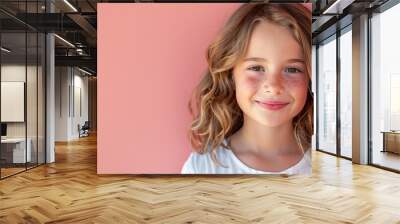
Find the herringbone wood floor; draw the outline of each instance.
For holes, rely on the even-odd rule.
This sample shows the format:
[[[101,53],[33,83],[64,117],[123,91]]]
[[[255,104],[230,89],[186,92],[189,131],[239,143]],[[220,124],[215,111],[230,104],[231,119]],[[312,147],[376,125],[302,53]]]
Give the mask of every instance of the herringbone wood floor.
[[[171,175],[165,176],[106,175],[96,175],[96,137],[89,137],[79,141],[56,145],[56,163],[36,168],[4,180],[0,181],[0,223],[174,223],[374,223],[400,223],[400,175],[368,166],[352,165],[351,162],[318,152],[313,152],[313,176],[307,177],[242,176],[185,176]]]

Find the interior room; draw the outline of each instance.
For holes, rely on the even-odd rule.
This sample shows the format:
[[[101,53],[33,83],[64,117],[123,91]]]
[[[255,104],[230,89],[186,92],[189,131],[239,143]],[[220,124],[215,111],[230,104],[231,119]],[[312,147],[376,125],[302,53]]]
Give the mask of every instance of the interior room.
[[[221,175],[137,174],[126,173],[112,174],[99,174],[98,143],[103,140],[97,137],[102,130],[101,112],[97,109],[102,100],[98,84],[103,74],[98,68],[98,56],[105,53],[97,50],[100,45],[98,14],[100,4],[159,4],[178,7],[181,1],[153,0],[0,0],[0,7],[0,115],[1,133],[0,156],[0,223],[260,223],[400,223],[400,134],[400,73],[397,69],[400,33],[397,27],[400,20],[400,1],[394,0],[291,0],[285,3],[307,3],[312,13],[312,89],[313,98],[312,174],[306,177],[282,175]],[[283,3],[277,0],[258,1],[219,1],[219,4],[262,3]],[[111,130],[116,134],[127,130],[140,133],[134,126],[124,130]],[[217,4],[210,1],[190,1],[191,4]],[[138,141],[138,133],[125,142]],[[135,27],[121,27],[135,32]]]

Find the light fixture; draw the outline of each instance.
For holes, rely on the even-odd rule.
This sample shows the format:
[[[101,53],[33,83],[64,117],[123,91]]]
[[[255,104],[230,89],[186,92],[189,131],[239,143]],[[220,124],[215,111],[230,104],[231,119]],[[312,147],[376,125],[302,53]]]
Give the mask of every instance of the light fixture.
[[[89,72],[78,67],[78,71],[79,70],[84,73],[89,75],[90,76],[94,75],[93,74]]]
[[[56,34],[53,35],[68,45],[74,48],[75,48],[75,45],[74,45],[65,39],[60,36]]]
[[[1,51],[3,51],[7,53],[10,53],[12,51],[4,47],[1,47]]]
[[[326,15],[327,14],[342,14],[344,9],[354,2],[356,0],[337,0],[327,8],[322,14]]]
[[[84,55],[83,49],[79,48],[77,48],[76,51],[78,55]]]
[[[78,12],[78,10],[69,2],[67,1],[69,0],[64,0],[64,1],[74,12]]]

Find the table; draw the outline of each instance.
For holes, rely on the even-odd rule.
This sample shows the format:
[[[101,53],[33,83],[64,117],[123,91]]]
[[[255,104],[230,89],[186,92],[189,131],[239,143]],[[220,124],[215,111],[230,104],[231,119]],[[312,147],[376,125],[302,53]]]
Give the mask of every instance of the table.
[[[400,131],[384,131],[380,132],[383,133],[383,148],[382,152],[390,152],[398,154],[400,154]]]
[[[6,160],[6,163],[20,163],[31,162],[31,148],[32,142],[30,138],[27,138],[26,141],[28,143],[26,149],[26,155],[25,152],[25,138],[7,138],[5,139],[1,139],[1,157]]]

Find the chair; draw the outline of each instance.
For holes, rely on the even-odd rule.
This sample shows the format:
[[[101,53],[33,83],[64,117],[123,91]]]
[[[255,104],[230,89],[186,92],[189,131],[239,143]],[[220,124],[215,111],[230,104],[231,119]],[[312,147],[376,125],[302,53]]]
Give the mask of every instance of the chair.
[[[89,121],[85,121],[84,125],[81,128],[79,124],[78,123],[79,138],[82,137],[86,137],[90,134],[88,133],[90,128]]]

